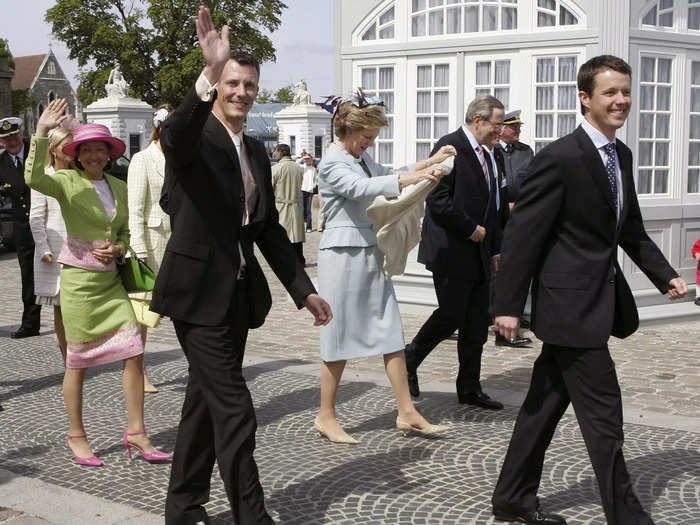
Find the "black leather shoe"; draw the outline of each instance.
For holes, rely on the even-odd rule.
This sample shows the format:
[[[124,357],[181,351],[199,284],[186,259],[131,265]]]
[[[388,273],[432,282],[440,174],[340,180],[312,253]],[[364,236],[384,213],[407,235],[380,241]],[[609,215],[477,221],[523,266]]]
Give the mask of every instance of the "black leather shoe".
[[[503,409],[503,404],[497,401],[491,399],[488,395],[481,391],[479,392],[472,392],[460,394],[458,392],[458,401],[462,404],[468,404],[478,406],[486,409],[497,410]]]
[[[495,341],[495,345],[497,346],[520,347],[524,347],[532,343],[531,338],[526,337],[518,336],[514,338],[506,338],[502,335],[500,333],[496,333]]]
[[[416,398],[420,396],[420,390],[416,372],[407,372],[407,376],[410,395]]]
[[[32,330],[21,327],[17,331],[10,333],[10,337],[14,339],[18,339],[23,338],[37,336],[39,335],[39,329]]]
[[[515,513],[508,512],[493,508],[493,514],[496,521],[518,522],[530,525],[566,525],[566,521],[562,516],[551,513],[546,513],[540,510],[530,511],[523,511]]]

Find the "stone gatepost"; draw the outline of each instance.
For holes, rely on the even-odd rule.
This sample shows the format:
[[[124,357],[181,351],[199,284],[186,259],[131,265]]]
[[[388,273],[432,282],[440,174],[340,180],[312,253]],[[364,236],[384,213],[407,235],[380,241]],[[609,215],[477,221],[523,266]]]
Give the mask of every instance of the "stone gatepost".
[[[327,145],[331,139],[331,114],[317,105],[311,103],[311,97],[307,89],[305,81],[301,80],[296,86],[297,90],[295,95],[293,104],[275,114],[279,132],[278,142],[290,145],[292,156],[298,156],[304,151],[319,159],[323,154]]]
[[[152,127],[153,109],[148,103],[128,96],[129,85],[122,76],[118,64],[110,74],[108,82],[105,86],[108,96],[92,103],[85,108],[87,123],[99,123],[108,127],[113,136],[120,138],[128,146],[125,155],[129,158],[135,153],[143,149],[148,145],[148,141]]]

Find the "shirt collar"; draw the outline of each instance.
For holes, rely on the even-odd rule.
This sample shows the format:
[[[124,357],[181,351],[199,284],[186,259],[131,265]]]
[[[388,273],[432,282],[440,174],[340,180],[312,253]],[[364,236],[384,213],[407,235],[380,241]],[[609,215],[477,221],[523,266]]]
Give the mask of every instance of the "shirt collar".
[[[592,125],[588,120],[584,118],[581,125],[583,129],[587,134],[592,141],[596,149],[600,149],[604,147],[609,143],[616,144],[616,139],[615,137],[611,140],[606,137],[603,133]]]
[[[463,124],[462,129],[466,136],[472,148],[472,149],[477,150],[480,146],[480,145],[475,137],[467,127],[467,126]]]
[[[24,160],[24,143],[22,147],[22,148],[18,154],[16,155],[14,155],[8,152],[8,154],[16,164],[15,159],[18,159],[22,161]]]
[[[499,140],[499,145],[500,143],[501,148],[505,150],[506,149],[510,146],[513,146],[511,145],[510,145],[501,140]]]

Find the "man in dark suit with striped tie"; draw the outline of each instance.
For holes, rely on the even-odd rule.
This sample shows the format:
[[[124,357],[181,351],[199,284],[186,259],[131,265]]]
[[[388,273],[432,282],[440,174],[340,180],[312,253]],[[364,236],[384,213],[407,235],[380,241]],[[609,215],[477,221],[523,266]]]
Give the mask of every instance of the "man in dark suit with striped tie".
[[[432,154],[445,145],[453,145],[457,151],[453,171],[442,179],[427,197],[418,258],[431,271],[439,305],[405,350],[409,385],[413,397],[420,394],[417,376],[417,367],[440,342],[458,330],[459,371],[456,384],[458,401],[490,409],[501,409],[504,405],[492,399],[482,391],[480,381],[481,355],[488,332],[489,282],[492,270],[497,269],[501,233],[496,204],[498,189],[490,154],[485,147],[495,143],[503,126],[504,106],[499,100],[489,95],[482,95],[472,101],[468,107],[465,124],[454,132],[443,137],[436,144]]]

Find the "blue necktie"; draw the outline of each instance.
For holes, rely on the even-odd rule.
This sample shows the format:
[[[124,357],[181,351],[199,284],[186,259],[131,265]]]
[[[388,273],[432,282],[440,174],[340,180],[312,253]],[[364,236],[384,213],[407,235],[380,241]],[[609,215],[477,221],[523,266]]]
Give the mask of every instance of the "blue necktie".
[[[611,142],[604,146],[604,149],[607,156],[605,167],[606,172],[612,192],[615,205],[616,215],[618,210],[618,194],[616,168],[616,156],[615,143]]]

